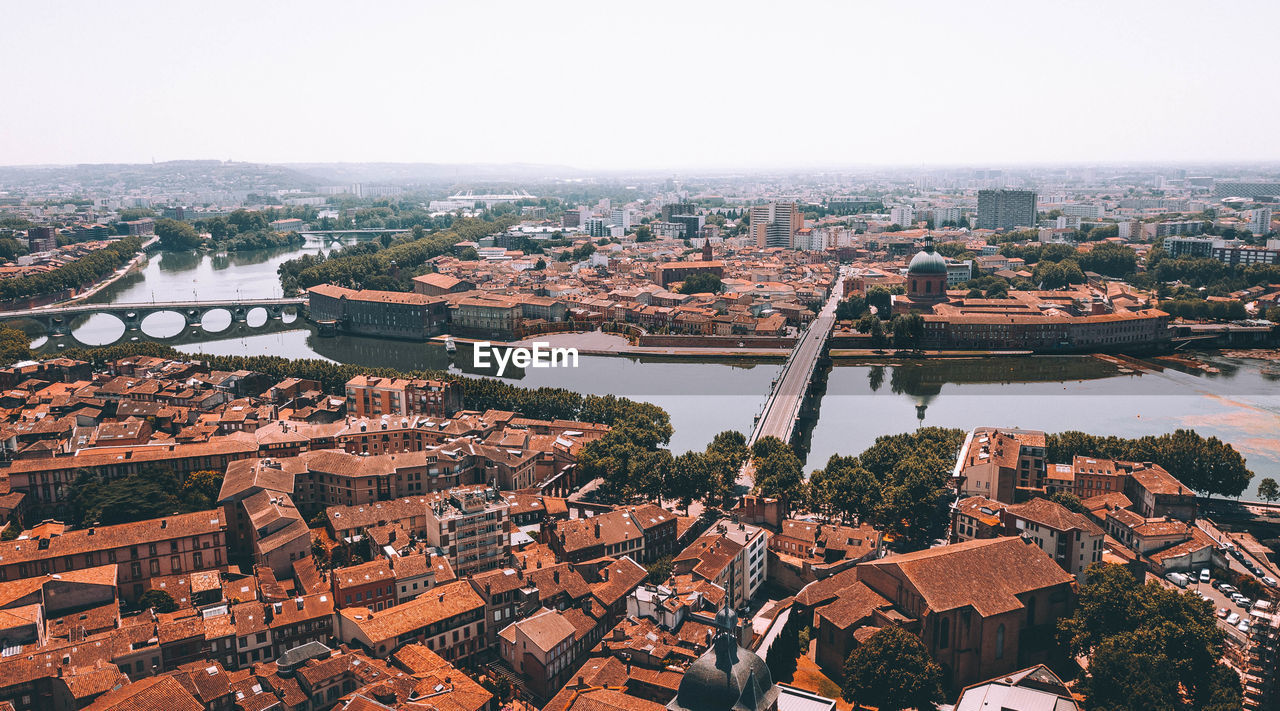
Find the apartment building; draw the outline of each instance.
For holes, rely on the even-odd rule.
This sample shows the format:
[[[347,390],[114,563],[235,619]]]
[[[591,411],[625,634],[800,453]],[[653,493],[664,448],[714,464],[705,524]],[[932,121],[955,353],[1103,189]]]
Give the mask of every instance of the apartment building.
[[[1073,512],[1058,504],[1044,498],[1035,498],[1025,503],[1004,507],[1001,513],[1004,532],[1011,535],[1019,535],[1034,542],[1067,572],[1083,583],[1085,570],[1091,565],[1102,560],[1104,530],[1083,514]]]
[[[1022,227],[1031,227],[1036,224],[1037,210],[1037,195],[1034,191],[1016,190],[980,190],[978,195],[977,229],[1006,230]]]
[[[564,612],[544,608],[528,618],[506,625],[498,635],[500,656],[529,683],[533,692],[543,698],[548,698],[564,685],[576,668],[574,650],[576,627]]]
[[[1029,430],[990,428],[977,428],[968,436],[961,450],[955,473],[958,477],[958,489],[962,496],[982,496],[1005,503],[1014,503],[1016,489],[1041,489],[1045,487],[1047,474],[1045,432]]]
[[[358,645],[373,657],[384,658],[401,646],[413,642],[424,643],[431,650],[450,662],[466,659],[484,648],[484,602],[467,581],[460,580],[440,586],[415,599],[379,612],[356,606],[340,609],[337,613],[336,636],[347,644]]]
[[[222,511],[215,509],[124,524],[68,530],[60,523],[46,522],[29,531],[24,538],[0,543],[0,582],[80,570],[115,563],[121,599],[134,602],[149,586],[151,578],[188,572],[216,569],[226,564],[226,524]]]
[[[719,586],[725,590],[730,605],[734,607],[743,605],[755,595],[767,578],[769,534],[767,530],[753,525],[722,519],[673,559],[673,574],[692,574],[695,580],[704,580]]]
[[[358,375],[346,382],[345,391],[348,415],[376,418],[385,415],[417,415],[429,417],[446,417],[463,408],[460,384],[448,381],[392,378]]]
[[[493,488],[481,486],[455,488],[431,501],[426,508],[424,523],[427,542],[443,551],[455,573],[461,577],[500,566],[510,550],[510,540],[506,525],[510,503]]]
[[[774,202],[766,205],[752,207],[750,213],[750,222],[751,234],[757,247],[779,247],[789,249],[793,247],[795,234],[804,226],[803,217],[796,202]]]

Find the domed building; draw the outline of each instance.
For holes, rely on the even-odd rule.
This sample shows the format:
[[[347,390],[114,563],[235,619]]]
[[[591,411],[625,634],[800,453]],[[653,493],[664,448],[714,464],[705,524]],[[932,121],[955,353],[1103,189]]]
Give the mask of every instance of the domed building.
[[[779,690],[773,683],[770,672],[764,660],[754,653],[742,647],[737,638],[738,620],[736,615],[727,605],[715,618],[717,630],[709,649],[687,669],[679,685],[676,696],[666,707],[672,711],[777,711]]]
[[[893,309],[895,313],[908,313],[912,311],[930,312],[935,304],[947,301],[947,286],[948,270],[946,258],[936,251],[933,243],[933,239],[930,234],[925,240],[924,248],[911,259],[906,278],[906,294],[895,296],[893,300]]]

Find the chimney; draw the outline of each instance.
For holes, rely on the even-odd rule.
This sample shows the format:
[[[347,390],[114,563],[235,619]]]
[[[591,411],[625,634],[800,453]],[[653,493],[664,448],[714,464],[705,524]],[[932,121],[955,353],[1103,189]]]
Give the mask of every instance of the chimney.
[[[557,570],[553,572],[553,579],[555,583],[559,583],[560,581],[560,575],[559,570]]]
[[[439,593],[438,596],[438,600],[439,602],[443,602],[445,597],[444,593]]]
[[[606,567],[600,569],[600,573],[601,577],[604,582],[608,582],[609,578],[609,569]]]
[[[300,596],[295,598],[295,602],[296,606],[299,611],[303,610],[304,606],[304,597]]]
[[[597,539],[601,537],[601,529],[600,524],[596,521],[594,528],[594,532]]]
[[[161,519],[160,526],[161,529],[167,529],[167,519]]]

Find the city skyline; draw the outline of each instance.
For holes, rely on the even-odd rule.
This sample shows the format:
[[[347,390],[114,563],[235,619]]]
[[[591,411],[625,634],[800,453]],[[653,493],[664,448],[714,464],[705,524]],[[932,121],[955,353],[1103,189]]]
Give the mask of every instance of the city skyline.
[[[759,5],[609,7],[496,5],[489,13],[458,6],[386,5],[377,15],[339,4],[219,5],[216,10],[137,3],[107,7],[74,4],[13,6],[8,27],[57,27],[57,44],[44,33],[11,33],[0,52],[9,65],[25,67],[10,87],[26,108],[0,117],[0,164],[23,165],[218,159],[255,163],[374,162],[459,164],[524,163],[570,166],[584,171],[820,169],[847,166],[927,166],[1080,163],[1250,163],[1280,160],[1280,148],[1258,117],[1280,110],[1280,98],[1255,91],[1244,109],[1223,98],[1267,60],[1265,29],[1280,19],[1276,7],[1252,2],[1231,16],[1187,3],[1081,6],[1061,15],[1008,2],[976,7],[933,4],[905,8],[808,3],[784,14]],[[1194,46],[1168,40],[1196,36]]]

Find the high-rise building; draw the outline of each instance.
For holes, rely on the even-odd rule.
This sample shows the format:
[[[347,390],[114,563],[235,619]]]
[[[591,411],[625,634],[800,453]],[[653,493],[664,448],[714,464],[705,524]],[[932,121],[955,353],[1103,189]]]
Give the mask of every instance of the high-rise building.
[[[892,208],[890,212],[890,219],[892,223],[908,229],[914,225],[914,208],[911,206],[898,206]]]
[[[977,228],[984,229],[1003,230],[1034,226],[1036,222],[1036,194],[1033,190],[979,190],[978,219]]]
[[[664,220],[670,220],[671,217],[677,215],[693,215],[697,214],[697,205],[693,203],[683,202],[669,203],[662,206],[661,210],[661,214]]]
[[[1271,224],[1273,212],[1271,208],[1264,207],[1256,209],[1251,212],[1251,217],[1248,228],[1251,233],[1257,236],[1265,235],[1271,232]]]
[[[624,208],[620,208],[611,210],[610,224],[621,227],[624,231],[631,228],[631,210]]]
[[[751,208],[750,222],[752,234],[758,247],[780,247],[789,248],[793,246],[794,235],[803,227],[803,218],[795,202],[776,202]]]

